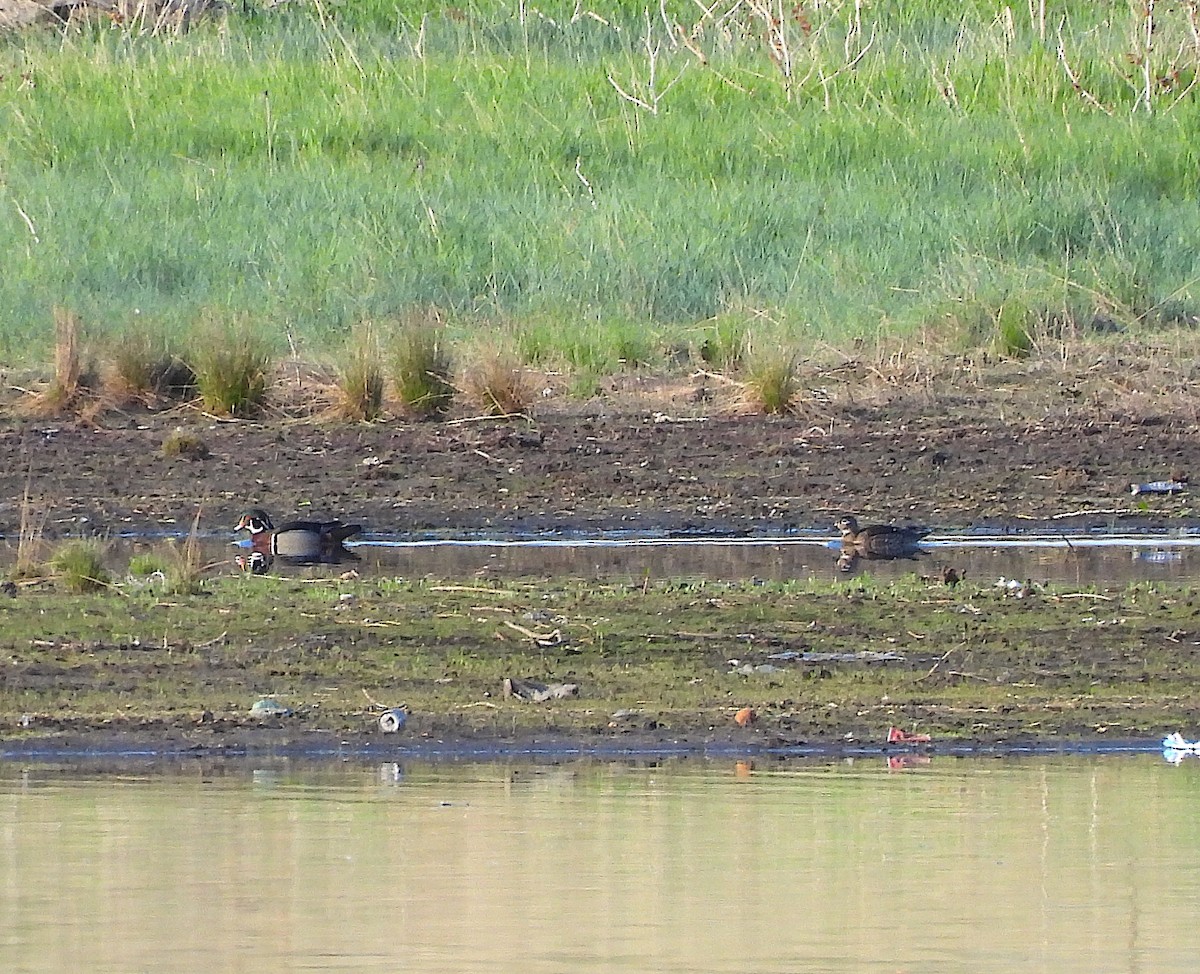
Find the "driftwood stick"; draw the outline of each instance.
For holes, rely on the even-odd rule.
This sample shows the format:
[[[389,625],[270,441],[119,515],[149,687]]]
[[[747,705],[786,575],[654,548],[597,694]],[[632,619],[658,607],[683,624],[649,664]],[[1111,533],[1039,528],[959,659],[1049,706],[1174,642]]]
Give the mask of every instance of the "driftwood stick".
[[[943,654],[923,676],[919,678],[917,682],[927,679],[933,675],[938,669],[959,647],[952,647]]]

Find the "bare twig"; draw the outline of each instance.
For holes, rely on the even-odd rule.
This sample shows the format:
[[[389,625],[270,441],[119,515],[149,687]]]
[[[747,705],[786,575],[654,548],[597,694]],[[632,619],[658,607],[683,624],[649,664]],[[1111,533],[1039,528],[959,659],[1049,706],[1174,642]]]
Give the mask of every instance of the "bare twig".
[[[561,644],[563,640],[561,630],[555,629],[547,633],[538,633],[517,624],[509,620],[502,620],[505,626],[527,637],[537,645],[544,648]]]
[[[1058,42],[1057,51],[1059,60],[1062,65],[1072,87],[1084,101],[1112,117],[1113,111],[1104,105],[1094,96],[1084,88],[1077,75],[1071,66],[1067,56],[1062,31],[1065,22],[1065,18],[1060,23],[1058,31]]]
[[[952,647],[944,653],[923,676],[919,678],[916,682],[920,682],[931,677],[939,668],[959,647]]]

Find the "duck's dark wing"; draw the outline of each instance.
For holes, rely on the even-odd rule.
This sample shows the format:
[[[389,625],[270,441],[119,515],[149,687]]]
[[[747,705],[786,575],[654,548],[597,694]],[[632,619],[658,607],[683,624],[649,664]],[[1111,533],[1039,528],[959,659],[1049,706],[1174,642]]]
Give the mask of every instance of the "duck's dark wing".
[[[331,522],[322,533],[323,537],[327,537],[331,543],[339,545],[349,538],[361,533],[361,525],[357,524],[343,524],[339,522]]]
[[[916,555],[919,551],[919,545],[926,532],[921,529],[888,525],[871,525],[859,531],[854,544],[864,555],[882,557],[900,557]]]
[[[320,521],[310,521],[298,520],[281,524],[276,530],[276,534],[282,534],[290,532],[297,532],[316,535],[334,544],[339,544],[345,540],[361,532],[361,525],[355,524],[343,524],[340,520]]]

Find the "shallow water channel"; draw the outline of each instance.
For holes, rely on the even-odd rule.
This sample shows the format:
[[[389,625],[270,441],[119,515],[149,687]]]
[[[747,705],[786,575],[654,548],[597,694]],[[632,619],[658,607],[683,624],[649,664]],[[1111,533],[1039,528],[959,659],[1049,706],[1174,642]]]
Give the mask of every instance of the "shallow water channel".
[[[530,537],[498,534],[492,536],[409,538],[370,534],[347,545],[348,557],[340,569],[353,568],[363,575],[449,578],[471,576],[509,577],[550,576],[653,579],[693,577],[731,581],[756,578],[774,581],[841,578],[864,573],[885,579],[911,573],[936,574],[949,567],[976,580],[1023,579],[1081,585],[1200,578],[1200,530],[1190,527],[1133,531],[1096,530],[947,533],[930,534],[913,557],[887,560],[860,559],[849,573],[839,568],[840,543],[830,535],[817,533],[737,537],[695,535],[683,537],[580,535]],[[224,536],[209,539],[206,553],[211,561],[230,563],[240,549]],[[123,539],[126,549],[147,544],[146,540]],[[276,563],[276,570],[295,568]]]
[[[474,574],[507,577],[549,575],[652,578],[701,577],[728,580],[758,578],[774,581],[841,578],[865,572],[882,579],[912,573],[936,573],[949,566],[974,579],[1016,578],[1084,585],[1159,579],[1183,580],[1200,577],[1200,536],[1180,535],[1169,537],[1150,535],[1067,536],[933,535],[913,558],[859,560],[849,574],[838,567],[839,542],[825,537],[805,538],[576,539],[556,540],[488,539],[465,541],[396,542],[373,540],[352,546],[360,571],[377,575],[394,572],[411,576],[458,577]]]
[[[1155,753],[1093,757],[934,758],[902,768],[877,757],[832,762],[693,759],[657,763],[465,764],[239,764],[108,770],[0,764],[0,969],[8,972],[343,971],[900,972],[1192,973],[1200,950],[1200,834],[1194,826],[1200,758],[1170,765]]]

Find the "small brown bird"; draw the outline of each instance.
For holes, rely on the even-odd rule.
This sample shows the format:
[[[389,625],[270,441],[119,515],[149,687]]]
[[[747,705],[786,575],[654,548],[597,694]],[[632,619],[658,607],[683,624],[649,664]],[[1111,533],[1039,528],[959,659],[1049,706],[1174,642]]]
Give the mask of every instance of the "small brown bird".
[[[911,557],[919,552],[919,543],[927,532],[916,528],[874,524],[860,527],[855,517],[848,515],[839,519],[835,525],[841,533],[842,552],[851,552],[865,558],[898,558]]]

